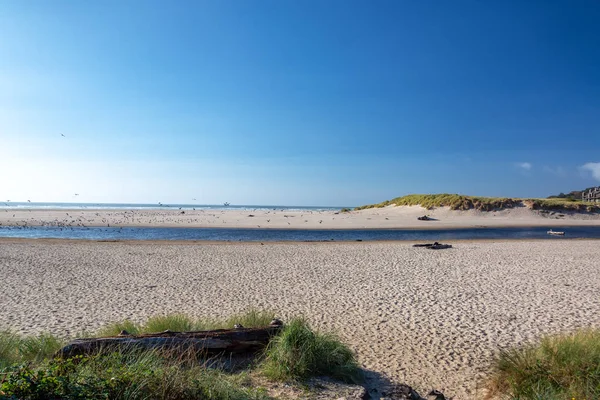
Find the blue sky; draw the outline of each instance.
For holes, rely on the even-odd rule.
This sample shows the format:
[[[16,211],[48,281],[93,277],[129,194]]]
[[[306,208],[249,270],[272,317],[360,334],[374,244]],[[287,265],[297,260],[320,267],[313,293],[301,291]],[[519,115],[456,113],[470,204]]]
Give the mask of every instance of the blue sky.
[[[453,1],[214,1],[210,2],[92,1],[55,1],[3,1],[0,6],[0,198],[14,201],[181,202],[249,204],[354,205],[375,202],[410,193],[448,192],[478,195],[541,197],[600,184],[600,2],[594,1]]]

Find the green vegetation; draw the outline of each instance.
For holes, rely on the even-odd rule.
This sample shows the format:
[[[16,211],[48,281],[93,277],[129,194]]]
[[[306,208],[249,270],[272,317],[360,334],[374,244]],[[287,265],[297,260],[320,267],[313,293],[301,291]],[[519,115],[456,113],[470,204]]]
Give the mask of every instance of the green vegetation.
[[[572,191],[566,194],[565,193],[561,193],[557,195],[550,196],[547,198],[551,199],[556,198],[574,201],[580,201],[582,198],[582,194],[594,188],[595,187],[588,187],[588,188],[581,190]]]
[[[28,336],[22,337],[10,331],[0,331],[0,369],[5,368],[14,363],[27,362],[38,362],[52,355],[64,345],[63,341],[51,335],[43,333],[36,336]]]
[[[495,363],[493,375],[490,381],[491,395],[525,400],[530,399],[543,400],[564,399],[600,399],[600,330],[586,330],[565,336],[545,337],[540,344],[502,352]]]
[[[385,207],[390,205],[403,206],[421,206],[427,209],[432,209],[438,207],[448,207],[453,210],[467,210],[474,209],[484,211],[492,211],[525,206],[531,209],[538,210],[572,211],[585,212],[600,212],[600,207],[594,203],[588,203],[567,198],[561,199],[556,198],[550,199],[524,199],[481,197],[470,196],[455,194],[433,194],[429,195],[413,194],[385,201],[381,203],[357,207],[356,210]]]
[[[329,376],[347,382],[357,382],[361,380],[360,372],[353,353],[333,335],[314,332],[303,319],[298,319],[292,321],[279,336],[273,339],[266,350],[262,368],[266,376],[272,379],[285,381],[303,379],[315,376]]]
[[[247,328],[256,327],[263,327],[268,325],[275,315],[271,312],[252,310],[245,313],[231,316],[226,319],[212,319],[202,318],[194,319],[186,315],[180,314],[172,314],[152,317],[143,324],[139,324],[128,320],[118,322],[110,324],[100,330],[96,336],[117,336],[123,329],[131,334],[155,333],[169,330],[179,332],[184,331],[207,330],[231,328],[236,324],[240,324]]]
[[[214,360],[206,360],[196,354],[173,355],[156,350],[150,351],[122,352],[65,359],[52,359],[52,355],[66,343],[48,334],[24,337],[7,331],[0,332],[0,398],[19,399],[43,399],[50,398],[75,399],[267,399],[266,389],[253,385],[253,379],[262,376],[272,379],[299,382],[314,376],[327,376],[348,381],[357,381],[360,377],[360,372],[352,352],[332,335],[313,331],[304,319],[291,320],[246,370],[229,372],[215,368]],[[253,311],[221,320],[193,319],[181,314],[155,317],[142,324],[126,321],[114,323],[100,330],[96,336],[114,335],[123,330],[133,333],[147,333],[167,330],[176,331],[184,330],[230,328],[236,323],[249,327],[267,326],[273,317],[273,313]]]
[[[240,399],[267,399],[264,390],[247,387],[247,377],[243,374],[230,374],[196,365],[191,362],[169,360],[152,351],[142,353],[114,353],[103,356],[77,357],[72,359],[45,361],[34,366],[23,364],[7,369],[4,377],[0,379],[0,396],[17,399],[173,399]]]

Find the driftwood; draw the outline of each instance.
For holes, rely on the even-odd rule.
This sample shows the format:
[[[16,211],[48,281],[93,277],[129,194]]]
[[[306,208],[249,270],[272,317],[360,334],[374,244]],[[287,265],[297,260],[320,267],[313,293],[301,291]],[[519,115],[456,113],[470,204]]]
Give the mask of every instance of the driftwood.
[[[279,321],[263,328],[246,328],[224,329],[208,331],[182,332],[175,332],[169,331],[153,334],[131,335],[124,331],[119,336],[96,338],[76,339],[68,344],[56,353],[56,357],[69,358],[80,355],[89,355],[103,352],[141,350],[152,350],[152,349],[182,352],[189,351],[205,355],[211,355],[227,353],[251,353],[265,347],[273,336],[281,330],[282,325]]]
[[[452,245],[447,244],[443,244],[436,242],[432,243],[422,244],[414,244],[413,247],[424,247],[430,249],[438,250],[439,249],[445,249],[452,248]]]

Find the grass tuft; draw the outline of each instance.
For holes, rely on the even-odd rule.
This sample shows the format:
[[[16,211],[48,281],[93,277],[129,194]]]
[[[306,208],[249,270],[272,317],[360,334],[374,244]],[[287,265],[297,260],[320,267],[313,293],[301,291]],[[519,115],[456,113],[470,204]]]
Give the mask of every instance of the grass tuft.
[[[13,363],[20,361],[20,355],[18,351],[20,341],[20,337],[13,332],[9,331],[0,331],[0,369],[4,368]]]
[[[107,325],[99,330],[95,335],[100,337],[105,336],[117,336],[120,332],[124,330],[128,332],[129,334],[136,335],[140,333],[141,329],[140,325],[128,320],[116,322]]]
[[[357,382],[361,380],[360,371],[353,352],[333,335],[316,332],[311,329],[304,319],[295,319],[286,325],[280,334],[271,341],[265,352],[265,358],[261,367],[262,371],[268,378],[281,381],[292,380],[300,381],[315,376],[329,376],[347,382]]]
[[[504,351],[497,358],[489,385],[492,395],[501,395],[517,399],[596,399],[600,398],[600,330],[585,330],[569,335],[547,337],[542,339],[538,345],[532,345],[521,348]]]
[[[42,333],[36,336],[27,336],[23,337],[11,331],[0,331],[0,369],[5,368],[14,363],[29,362],[37,362],[50,357],[64,345],[63,341],[47,333]]]
[[[194,330],[194,320],[186,315],[180,314],[170,314],[172,315],[167,315],[151,317],[144,325],[141,330],[145,333],[155,333],[162,332],[166,330],[169,330],[177,332],[190,331]]]
[[[275,313],[267,311],[250,310],[244,313],[234,315],[225,320],[225,326],[217,327],[218,328],[232,328],[236,324],[240,324],[247,328],[251,328],[262,327],[268,326],[275,317]]]

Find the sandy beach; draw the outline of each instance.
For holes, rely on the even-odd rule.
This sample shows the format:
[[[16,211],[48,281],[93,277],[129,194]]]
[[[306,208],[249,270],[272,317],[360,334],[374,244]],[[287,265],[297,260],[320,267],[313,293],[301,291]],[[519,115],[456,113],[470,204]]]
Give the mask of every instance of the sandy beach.
[[[337,332],[357,353],[361,364],[394,380],[412,385],[423,391],[435,387],[458,399],[480,398],[482,378],[494,354],[498,349],[534,340],[542,334],[562,332],[589,326],[600,327],[600,274],[598,270],[599,242],[590,240],[554,241],[458,242],[453,249],[433,251],[401,243],[192,244],[146,242],[110,243],[79,241],[2,239],[0,243],[0,305],[0,328],[8,328],[24,333],[47,331],[68,337],[84,330],[93,331],[107,322],[128,318],[139,321],[156,314],[181,312],[196,316],[223,316],[253,308],[274,310],[282,319],[304,314],[316,327]]]
[[[550,212],[546,213],[522,207],[493,212],[483,212],[474,210],[462,211],[453,211],[443,207],[432,210],[427,210],[419,206],[389,206],[389,207],[347,212],[327,211],[294,211],[277,209],[267,210],[182,210],[166,208],[145,210],[43,209],[8,209],[0,210],[0,226],[68,226],[157,227],[250,228],[279,229],[390,229],[395,228],[418,229],[440,229],[486,227],[549,226],[600,226],[600,214]],[[427,215],[434,220],[420,222],[417,217]]]

